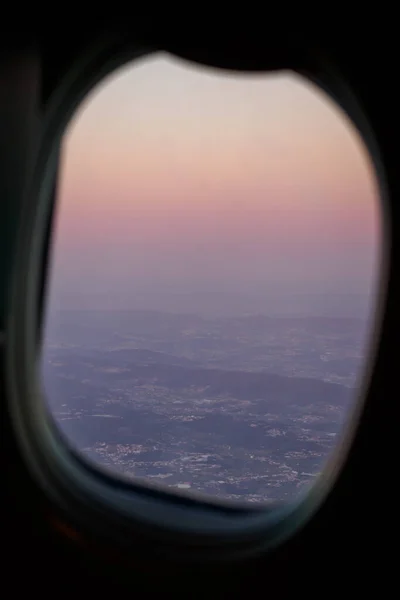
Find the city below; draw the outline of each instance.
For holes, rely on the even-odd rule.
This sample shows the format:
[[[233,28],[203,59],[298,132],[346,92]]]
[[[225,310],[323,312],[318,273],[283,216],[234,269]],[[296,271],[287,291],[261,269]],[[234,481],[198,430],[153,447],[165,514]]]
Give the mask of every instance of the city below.
[[[218,498],[259,503],[289,501],[313,483],[340,438],[342,427],[357,398],[358,383],[366,352],[367,321],[350,317],[269,317],[261,315],[215,317],[136,310],[132,311],[62,311],[51,315],[46,328],[42,366],[44,386],[50,410],[69,444],[88,460],[116,473],[142,481]]]

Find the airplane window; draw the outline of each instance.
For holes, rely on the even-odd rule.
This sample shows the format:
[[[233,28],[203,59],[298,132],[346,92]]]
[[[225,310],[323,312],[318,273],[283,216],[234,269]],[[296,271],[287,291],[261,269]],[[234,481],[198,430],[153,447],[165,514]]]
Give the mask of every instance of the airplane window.
[[[271,75],[244,75],[204,69],[160,55],[125,67],[106,79],[86,98],[66,132],[48,275],[41,370],[47,406],[66,440],[84,459],[116,475],[184,494],[199,494],[232,501],[262,503],[290,501],[309,488],[322,471],[327,459],[340,443],[343,426],[352,414],[366,369],[377,296],[382,244],[378,185],[365,144],[349,118],[324,92],[298,75],[289,72]]]

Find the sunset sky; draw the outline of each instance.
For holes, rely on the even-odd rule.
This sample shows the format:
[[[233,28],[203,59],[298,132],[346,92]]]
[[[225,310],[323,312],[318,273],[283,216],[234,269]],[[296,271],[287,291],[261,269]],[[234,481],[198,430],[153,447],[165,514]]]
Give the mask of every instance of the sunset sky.
[[[320,293],[367,293],[375,281],[380,243],[380,224],[377,186],[365,147],[348,119],[323,92],[292,73],[269,76],[228,74],[205,70],[161,56],[131,64],[110,77],[88,97],[71,124],[65,138],[50,283],[50,301],[55,306],[78,308],[163,308],[163,297],[209,294],[257,296],[260,307],[267,294]]]

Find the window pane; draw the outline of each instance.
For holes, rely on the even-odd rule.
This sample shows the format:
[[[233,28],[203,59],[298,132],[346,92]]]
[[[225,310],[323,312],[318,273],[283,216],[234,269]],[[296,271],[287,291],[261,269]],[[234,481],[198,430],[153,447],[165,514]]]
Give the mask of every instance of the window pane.
[[[84,458],[118,474],[185,491],[238,501],[265,502],[292,500],[315,480],[332,450],[340,443],[340,433],[354,406],[365,369],[377,291],[382,241],[378,189],[367,150],[351,122],[328,96],[296,74],[246,76],[198,69],[168,58],[160,57],[128,66],[105,81],[83,104],[65,135],[61,181],[53,235],[41,369],[46,402],[65,438]]]

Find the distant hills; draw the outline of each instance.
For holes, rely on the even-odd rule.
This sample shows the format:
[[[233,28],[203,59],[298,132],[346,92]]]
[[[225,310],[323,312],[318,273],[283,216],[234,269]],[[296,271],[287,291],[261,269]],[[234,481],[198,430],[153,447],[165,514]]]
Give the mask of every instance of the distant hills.
[[[259,372],[229,371],[196,367],[191,361],[161,353],[142,350],[119,350],[115,351],[86,353],[81,356],[75,352],[57,351],[55,355],[61,363],[59,368],[47,367],[47,380],[52,386],[56,385],[57,374],[72,375],[74,379],[92,381],[98,386],[112,386],[117,381],[124,387],[130,388],[130,381],[136,386],[151,384],[164,387],[170,390],[204,389],[207,396],[216,396],[224,395],[247,401],[263,400],[268,407],[281,411],[284,406],[298,406],[312,404],[332,404],[345,407],[349,399],[349,391],[343,386],[310,378],[290,377]]]

